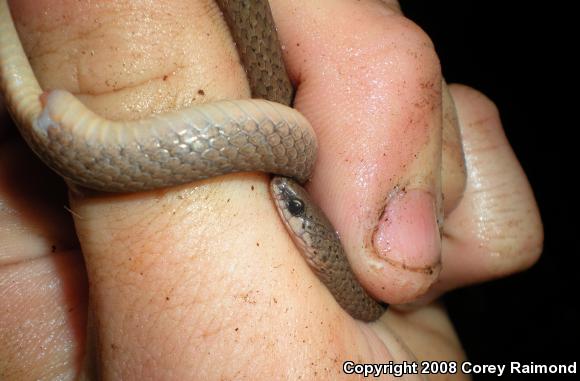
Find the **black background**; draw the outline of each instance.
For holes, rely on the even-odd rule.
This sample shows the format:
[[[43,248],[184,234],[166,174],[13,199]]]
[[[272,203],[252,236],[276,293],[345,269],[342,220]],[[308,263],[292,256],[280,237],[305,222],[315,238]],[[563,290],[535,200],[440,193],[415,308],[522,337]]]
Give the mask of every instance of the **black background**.
[[[497,281],[453,292],[446,297],[445,301],[469,359],[475,363],[504,363],[515,361],[555,364],[578,360],[579,329],[578,302],[578,257],[580,253],[576,190],[577,158],[579,150],[576,143],[578,101],[577,90],[577,59],[572,56],[580,45],[572,32],[579,22],[571,19],[577,12],[553,5],[561,2],[499,1],[435,1],[401,0],[402,10],[431,36],[441,59],[444,75],[448,82],[459,82],[477,88],[496,102],[508,137],[532,185],[541,211],[545,232],[544,252],[538,263],[528,271]],[[510,376],[509,379],[549,378],[536,376]]]

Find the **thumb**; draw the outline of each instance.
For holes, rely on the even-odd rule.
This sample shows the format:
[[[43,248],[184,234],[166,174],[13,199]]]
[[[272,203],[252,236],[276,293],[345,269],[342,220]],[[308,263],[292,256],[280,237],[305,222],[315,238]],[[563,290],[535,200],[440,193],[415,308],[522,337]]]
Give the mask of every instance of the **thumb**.
[[[272,7],[286,52],[286,60],[291,75],[298,84],[295,107],[307,117],[315,129],[319,140],[319,157],[312,180],[308,189],[339,232],[353,268],[368,291],[378,298],[391,303],[399,303],[411,300],[424,293],[436,279],[440,268],[440,238],[437,220],[441,213],[441,76],[438,59],[428,36],[398,12],[376,2],[304,1],[295,2],[273,1]],[[350,33],[335,33],[343,29]]]

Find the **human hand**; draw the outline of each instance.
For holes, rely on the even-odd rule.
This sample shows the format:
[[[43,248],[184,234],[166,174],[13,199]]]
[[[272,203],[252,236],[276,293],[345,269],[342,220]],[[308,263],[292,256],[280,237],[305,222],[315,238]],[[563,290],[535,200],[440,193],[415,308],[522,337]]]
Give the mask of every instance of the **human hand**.
[[[71,202],[91,284],[91,299],[103,375],[109,378],[149,376],[154,378],[185,377],[247,376],[328,377],[341,372],[344,359],[372,362],[418,358],[458,359],[462,353],[442,310],[432,305],[409,313],[391,312],[374,325],[355,322],[340,310],[297,253],[275,214],[266,189],[266,176],[248,174],[231,176],[162,191],[126,196],[73,194]],[[406,19],[376,3],[320,2],[291,3],[272,2],[290,73],[299,86],[296,105],[312,122],[320,138],[321,158],[309,189],[339,229],[360,280],[377,296],[394,303],[414,300],[434,283],[437,275],[402,270],[359,248],[383,211],[376,209],[399,183],[413,183],[437,195],[437,177],[433,160],[414,160],[414,155],[436,158],[442,144],[424,144],[441,129],[437,83],[442,83],[436,58],[426,36]],[[58,85],[85,94],[84,100],[106,116],[135,117],[186,105],[194,98],[248,97],[247,85],[217,14],[206,18],[208,8],[177,1],[157,7],[122,4],[117,9],[75,9],[72,3],[53,11],[79,22],[51,34],[37,33],[61,18],[42,16],[42,3],[29,10],[25,1],[18,3],[21,20],[32,20],[20,31],[27,46],[45,46],[30,57],[43,84],[53,88]],[[14,172],[21,173],[28,153],[19,143],[6,142],[3,193],[12,228],[3,273],[4,299],[14,312],[1,326],[6,332],[10,375],[55,370],[74,373],[82,359],[85,303],[82,270],[70,225],[54,223],[56,216],[66,222],[66,212],[53,200],[39,197],[37,189],[45,188],[44,179],[24,177],[39,184],[16,187]],[[438,291],[520,270],[535,260],[541,240],[537,213],[526,182],[503,137],[494,106],[474,91],[456,86],[453,90],[464,141],[468,178],[465,194],[447,207],[442,256],[444,264]],[[405,222],[409,214],[427,222],[431,205],[421,195],[404,205],[405,212],[393,217],[403,229],[400,243],[415,242],[416,252],[405,250],[394,254],[412,267],[434,267],[439,261],[437,238],[431,231],[416,235],[421,226]],[[42,347],[30,346],[30,358],[43,358],[30,367],[16,349],[32,337],[59,338]],[[363,154],[360,143],[343,138],[365,126]],[[23,294],[40,301],[22,307]],[[501,231],[509,242],[485,233]],[[138,35],[141,40],[120,40],[118,36]],[[30,320],[30,329],[18,327],[25,318]],[[76,78],[69,76],[70,67],[79,67]],[[49,255],[53,245],[65,255]],[[214,364],[216,359],[231,358],[231,363]],[[427,81],[436,89],[416,86]],[[355,28],[347,36],[335,32]],[[459,256],[470,252],[468,264]],[[164,37],[177,42],[168,48]],[[99,21],[107,27],[87,27]],[[406,343],[404,349],[392,331]],[[122,63],[135,66],[123,70]],[[434,354],[422,352],[428,346]]]

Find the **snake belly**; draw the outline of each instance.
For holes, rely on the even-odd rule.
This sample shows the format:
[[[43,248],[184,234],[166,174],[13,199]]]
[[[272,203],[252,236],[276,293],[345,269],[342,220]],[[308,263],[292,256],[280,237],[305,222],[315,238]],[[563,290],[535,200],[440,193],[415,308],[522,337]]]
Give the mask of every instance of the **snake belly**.
[[[28,145],[47,165],[70,182],[92,189],[109,192],[132,192],[156,189],[235,172],[258,171],[290,177],[302,183],[308,180],[316,158],[317,146],[315,134],[307,120],[290,106],[294,91],[286,73],[274,23],[267,0],[241,1],[217,0],[234,38],[252,90],[252,97],[258,99],[215,102],[196,106],[176,112],[152,116],[143,120],[122,122],[104,119],[86,108],[74,95],[62,90],[54,90],[44,94],[31,68],[13,24],[7,0],[0,0],[0,86],[10,113]],[[354,276],[332,226],[314,204],[304,198],[309,210],[316,211],[317,221],[323,221],[309,234],[322,236],[332,250],[314,250],[315,255],[326,260],[311,260],[305,248],[301,247],[309,263],[340,304],[354,317],[365,320],[376,320],[384,309],[364,291]],[[281,216],[288,204],[276,202]],[[294,240],[300,246],[294,232],[290,230]],[[302,189],[296,182],[293,186]]]

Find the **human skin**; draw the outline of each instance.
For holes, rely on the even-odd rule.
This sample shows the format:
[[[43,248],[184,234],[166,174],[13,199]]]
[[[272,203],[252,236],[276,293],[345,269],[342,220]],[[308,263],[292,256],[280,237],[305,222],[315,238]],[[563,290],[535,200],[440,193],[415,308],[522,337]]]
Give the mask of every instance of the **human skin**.
[[[341,378],[342,361],[379,362],[421,359],[462,360],[463,352],[443,309],[430,301],[446,290],[507,275],[532,265],[541,251],[542,231],[537,209],[526,179],[503,134],[496,108],[484,96],[464,86],[451,86],[461,132],[462,148],[454,138],[452,121],[442,134],[442,121],[453,119],[452,107],[443,112],[439,63],[427,35],[402,16],[393,2],[309,1],[271,1],[291,78],[297,86],[296,107],[312,122],[320,141],[320,158],[308,189],[337,228],[359,279],[375,297],[393,303],[415,303],[414,308],[392,308],[381,320],[370,324],[354,321],[340,309],[297,252],[276,213],[267,190],[268,176],[256,174],[232,175],[163,190],[127,195],[107,195],[72,189],[69,213],[57,179],[35,160],[7,124],[2,124],[0,158],[0,243],[0,303],[9,313],[0,315],[0,369],[2,379],[73,377],[82,371],[86,342],[98,359],[94,363],[105,379]],[[122,1],[91,2],[28,0],[10,2],[20,35],[43,88],[67,88],[102,115],[116,119],[133,118],[184,107],[195,101],[248,97],[250,92],[226,28],[212,2],[177,0],[162,2]],[[441,242],[434,221],[438,207],[446,212]],[[84,336],[90,299],[92,341]],[[462,177],[462,151],[465,155],[466,186]],[[446,203],[437,206],[443,189]],[[439,175],[441,150],[444,171]],[[397,205],[387,212],[385,205]]]

